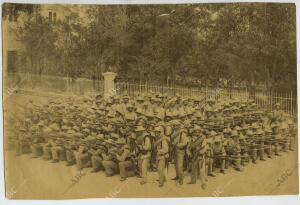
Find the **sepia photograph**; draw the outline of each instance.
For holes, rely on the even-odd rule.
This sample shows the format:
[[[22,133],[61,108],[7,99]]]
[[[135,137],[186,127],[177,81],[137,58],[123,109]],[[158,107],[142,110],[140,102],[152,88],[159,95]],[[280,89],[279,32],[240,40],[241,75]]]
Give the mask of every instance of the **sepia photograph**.
[[[37,4],[2,2],[2,82],[3,142],[5,189],[5,197],[9,200],[53,200],[99,198],[149,198],[295,195],[299,195],[298,156],[298,136],[296,3],[247,2],[239,3],[123,4]]]

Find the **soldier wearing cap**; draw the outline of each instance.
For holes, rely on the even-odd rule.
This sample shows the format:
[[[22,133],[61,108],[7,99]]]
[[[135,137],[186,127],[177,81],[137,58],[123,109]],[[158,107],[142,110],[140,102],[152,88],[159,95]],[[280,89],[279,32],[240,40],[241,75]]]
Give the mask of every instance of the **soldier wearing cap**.
[[[120,177],[121,177],[120,181],[122,181],[126,180],[127,177],[131,177],[135,175],[135,170],[133,167],[135,166],[131,160],[132,154],[130,151],[130,147],[126,144],[126,140],[123,138],[119,138],[117,142],[118,147],[120,150],[120,152],[117,152],[116,157],[116,158],[118,161],[119,168],[120,172]]]
[[[231,133],[233,139],[230,145],[231,151],[229,154],[231,155],[233,163],[234,168],[238,171],[242,171],[241,166],[241,151],[239,139],[239,133],[235,130]]]
[[[61,147],[63,144],[61,139],[56,139],[55,141],[51,143],[52,147],[51,145],[52,159],[52,163],[56,163],[59,162],[59,154],[61,150]]]
[[[289,129],[288,133],[289,132],[288,134],[290,138],[289,149],[291,151],[292,151],[296,148],[293,147],[295,147],[295,143],[296,133],[297,133],[295,127],[295,123],[291,117],[288,120],[288,128],[289,126],[288,131]]]
[[[282,138],[281,133],[279,131],[279,127],[277,123],[272,123],[271,126],[273,132],[274,144],[274,151],[276,156],[280,156],[279,149],[280,149],[279,146],[279,142]]]
[[[66,166],[71,166],[75,164],[76,164],[76,158],[74,153],[77,149],[77,146],[74,139],[70,139],[69,141],[68,139],[68,143],[67,141],[65,146],[66,152]]]
[[[103,154],[103,161],[102,163],[107,177],[113,176],[118,170],[118,161],[116,156],[118,151],[117,147],[116,149],[116,143],[111,139],[109,139],[104,142],[106,142],[108,146],[108,150],[107,154]]]
[[[193,131],[192,137],[187,150],[187,155],[189,156],[191,163],[191,181],[187,184],[196,184],[197,178],[199,174],[199,176],[202,184],[201,187],[205,190],[206,186],[205,180],[206,182],[205,173],[205,156],[207,148],[207,145],[205,136],[201,134],[201,130],[200,126],[196,125],[195,124]]]
[[[147,181],[147,175],[149,163],[151,155],[151,139],[149,134],[145,132],[145,128],[141,126],[138,126],[136,130],[137,134],[138,153],[138,164],[140,177],[142,177],[142,182],[141,180],[140,184],[145,184]]]
[[[221,173],[225,173],[225,169],[224,171],[225,165],[225,161],[226,153],[223,145],[221,142],[221,138],[218,136],[216,136],[213,140],[213,142],[211,150],[212,154],[209,158],[208,167],[208,176],[216,177],[215,176],[213,173],[213,167],[217,161],[220,165],[220,171]]]
[[[187,129],[183,128],[182,128],[179,135],[177,137],[174,142],[174,143],[176,147],[175,163],[176,177],[172,179],[174,180],[178,180],[178,182],[181,186],[183,183],[183,165],[185,153],[187,146],[189,142],[188,133]]]
[[[89,153],[87,142],[88,141],[84,140],[79,147],[78,151],[76,152],[75,153],[77,168],[79,170],[83,169],[84,168],[91,167],[91,157]]]
[[[154,131],[156,140],[154,144],[154,147],[157,153],[156,157],[157,165],[158,178],[159,183],[159,187],[162,187],[166,181],[166,177],[164,171],[165,166],[166,162],[166,159],[169,158],[168,153],[168,144],[169,140],[164,134],[164,128],[161,126],[157,126]]]
[[[32,152],[30,150],[29,142],[28,144],[27,138],[28,132],[26,128],[22,127],[20,128],[20,132],[16,141],[15,147],[16,151],[16,156],[18,156],[22,154],[28,153]]]
[[[31,149],[33,156],[33,158],[35,158],[39,157],[43,155],[43,149],[41,144],[45,142],[45,139],[43,135],[43,130],[42,130],[44,125],[43,122],[39,122],[41,123],[38,123],[38,128],[37,130],[33,130],[33,136],[34,136],[32,140]]]
[[[268,156],[268,158],[272,158],[272,143],[273,145],[272,140],[272,130],[270,126],[270,124],[269,126],[268,124],[264,126],[265,142],[265,150]]]

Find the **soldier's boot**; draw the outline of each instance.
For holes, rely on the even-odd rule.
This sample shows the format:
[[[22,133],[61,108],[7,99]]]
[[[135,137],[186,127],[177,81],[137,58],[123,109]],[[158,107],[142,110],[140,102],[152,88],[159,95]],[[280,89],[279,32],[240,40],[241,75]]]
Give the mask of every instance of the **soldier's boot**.
[[[290,144],[288,141],[288,139],[284,144],[284,149],[283,150],[284,152],[288,152],[289,148],[289,144]]]
[[[62,161],[66,161],[66,150],[62,149],[59,151],[59,160]]]
[[[227,158],[225,161],[225,169],[228,169],[229,165],[229,160]]]
[[[53,150],[52,151],[52,156],[53,158],[51,162],[54,163],[60,162],[59,161],[59,155],[57,150],[55,149]]]
[[[236,166],[235,164],[235,170],[239,171],[243,171],[242,167],[241,166],[241,161],[242,163],[241,157],[238,157],[235,162]]]
[[[221,159],[220,164],[220,172],[224,174],[226,174],[224,167],[225,169],[225,159]]]
[[[252,159],[252,163],[256,164],[257,154],[257,150],[255,149],[253,149]]]
[[[44,147],[43,155],[43,159],[46,160],[51,160],[52,159],[52,155],[51,148],[49,147]]]
[[[211,158],[208,164],[208,176],[215,177],[215,176],[212,171],[213,164],[213,160]]]
[[[264,149],[262,147],[259,151],[260,156],[260,160],[263,161],[265,161],[264,156]]]
[[[274,149],[275,152],[276,157],[277,156],[281,156],[279,153],[279,146],[277,142],[275,145],[275,151]]]
[[[66,157],[67,163],[66,161],[66,166],[71,166],[75,164],[76,162],[75,156],[74,155],[72,151],[68,150],[66,152]]]

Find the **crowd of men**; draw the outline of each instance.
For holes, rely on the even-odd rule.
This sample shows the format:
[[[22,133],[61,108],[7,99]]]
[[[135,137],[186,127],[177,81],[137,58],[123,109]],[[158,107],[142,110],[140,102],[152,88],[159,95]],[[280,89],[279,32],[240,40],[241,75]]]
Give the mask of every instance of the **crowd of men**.
[[[202,189],[206,188],[207,176],[214,177],[217,170],[224,174],[231,167],[238,171],[242,171],[250,163],[254,163],[267,157],[271,158],[294,149],[297,133],[296,119],[283,113],[280,103],[275,104],[272,112],[262,111],[252,98],[243,99],[227,97],[200,99],[202,98],[183,98],[179,96],[168,96],[157,93],[151,93],[132,97],[125,94],[106,97],[99,95],[92,97],[78,98],[70,98],[63,100],[48,100],[45,104],[31,100],[27,103],[25,111],[25,118],[14,123],[15,134],[9,137],[9,142],[15,150],[17,155],[30,153],[35,157],[41,157],[45,160],[50,160],[54,163],[64,161],[67,166],[75,165],[80,169],[92,167],[92,172],[104,171],[107,177],[112,176],[119,173],[121,182],[127,178],[136,176],[141,178],[140,184],[147,183],[147,171],[158,171],[158,183],[160,187],[164,185],[170,164],[174,164],[176,175],[173,179],[182,185],[186,173],[190,174],[190,184],[195,184],[200,178]]]

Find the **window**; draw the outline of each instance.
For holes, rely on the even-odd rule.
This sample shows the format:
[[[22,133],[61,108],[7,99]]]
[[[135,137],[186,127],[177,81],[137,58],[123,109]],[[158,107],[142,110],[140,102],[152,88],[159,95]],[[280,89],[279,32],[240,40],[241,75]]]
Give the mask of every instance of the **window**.
[[[53,12],[53,22],[56,22],[56,12]]]
[[[49,14],[49,21],[52,22],[52,11],[50,11]]]
[[[16,22],[17,20],[17,11],[15,9],[11,8],[10,7],[9,14],[9,21],[12,22],[12,21]]]

